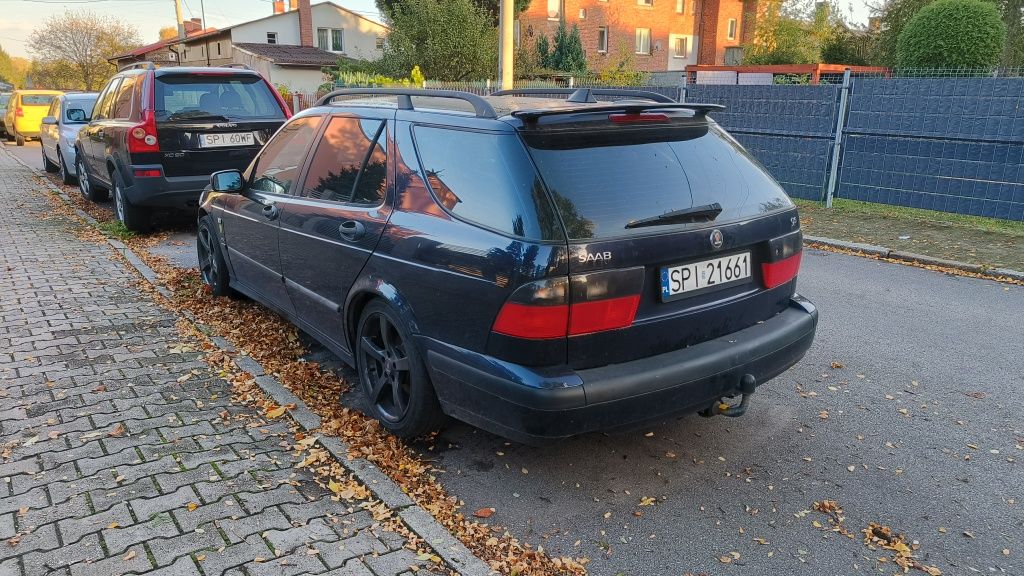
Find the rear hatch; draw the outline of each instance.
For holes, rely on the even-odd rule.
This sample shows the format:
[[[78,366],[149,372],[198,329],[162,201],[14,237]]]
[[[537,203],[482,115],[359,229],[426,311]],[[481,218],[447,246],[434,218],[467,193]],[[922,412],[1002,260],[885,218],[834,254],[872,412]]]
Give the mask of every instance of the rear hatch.
[[[251,73],[228,73],[222,72],[200,73],[190,72],[180,74],[166,73],[156,76],[154,92],[155,118],[161,163],[166,176],[199,176],[226,169],[244,170],[261,147],[285,121],[285,114],[270,86],[261,76]]]
[[[569,245],[570,319],[567,363],[578,369],[623,362],[678,349],[734,332],[773,316],[787,305],[799,260],[800,231],[795,208],[782,189],[734,139],[701,115],[679,110],[624,114],[597,113],[550,123],[527,123],[521,134],[563,221]],[[789,262],[788,270],[779,270],[778,261]],[[622,320],[614,330],[615,317]]]

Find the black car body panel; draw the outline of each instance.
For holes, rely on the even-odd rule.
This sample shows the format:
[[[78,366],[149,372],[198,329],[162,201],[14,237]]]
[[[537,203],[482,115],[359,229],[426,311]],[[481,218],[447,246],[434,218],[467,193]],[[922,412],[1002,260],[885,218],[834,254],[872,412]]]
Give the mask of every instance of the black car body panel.
[[[620,220],[613,230],[574,225],[594,210],[582,189],[574,204],[550,188],[557,178],[535,158],[536,130],[602,130],[608,147],[616,144],[617,121],[606,110],[588,114],[586,106],[534,99],[511,101],[496,98],[491,101],[514,112],[492,118],[449,110],[394,108],[358,103],[315,107],[298,114],[272,139],[244,173],[247,188],[240,193],[205,191],[199,211],[217,221],[235,287],[278,310],[348,361],[353,361],[355,332],[363,307],[376,298],[389,304],[413,336],[445,412],[477,426],[524,442],[539,442],[590,431],[626,427],[703,409],[767,382],[799,360],[813,342],[818,311],[795,292],[800,236],[796,209],[773,180],[731,138],[701,113],[683,109],[658,114],[657,140],[671,141],[673,131],[710,135],[720,141],[712,160],[742,163],[732,183],[744,198],[720,197],[722,219],[636,227],[625,226],[645,215],[607,215]],[[666,297],[662,279],[669,268],[747,253],[748,276]],[[678,197],[669,189],[664,212],[704,203],[715,191],[703,188]],[[557,111],[555,117],[517,115],[515,106]],[[602,201],[629,201],[627,190]],[[621,128],[647,137],[636,125]]]

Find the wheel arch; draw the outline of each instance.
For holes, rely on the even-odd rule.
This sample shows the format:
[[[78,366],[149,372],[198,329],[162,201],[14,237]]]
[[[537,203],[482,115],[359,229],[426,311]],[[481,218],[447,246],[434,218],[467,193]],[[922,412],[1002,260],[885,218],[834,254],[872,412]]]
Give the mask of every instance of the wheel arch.
[[[383,279],[371,277],[360,277],[350,291],[346,301],[344,318],[345,324],[345,334],[349,350],[355,355],[355,343],[359,320],[365,307],[373,300],[380,299],[387,303],[400,317],[408,331],[413,335],[420,334],[419,325],[410,302],[395,285]]]

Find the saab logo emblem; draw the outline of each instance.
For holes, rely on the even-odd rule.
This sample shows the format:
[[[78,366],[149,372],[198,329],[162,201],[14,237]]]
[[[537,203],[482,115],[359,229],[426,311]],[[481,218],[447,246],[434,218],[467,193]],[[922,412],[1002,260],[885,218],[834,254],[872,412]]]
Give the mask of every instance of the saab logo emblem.
[[[585,251],[578,252],[578,259],[580,263],[592,263],[608,261],[612,259],[612,252],[604,252],[588,253]]]
[[[710,239],[710,243],[714,249],[720,249],[723,245],[724,241],[724,237],[722,233],[719,229],[715,229],[711,232]]]

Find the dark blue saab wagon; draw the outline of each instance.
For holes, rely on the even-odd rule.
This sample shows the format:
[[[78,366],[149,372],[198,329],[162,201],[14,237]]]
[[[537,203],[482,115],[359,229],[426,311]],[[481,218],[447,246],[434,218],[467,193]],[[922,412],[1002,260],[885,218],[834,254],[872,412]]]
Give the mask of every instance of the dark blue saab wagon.
[[[240,291],[278,311],[357,368],[370,413],[395,435],[414,436],[439,428],[446,414],[514,440],[536,443],[592,431],[632,427],[684,413],[741,415],[755,389],[796,363],[812,344],[817,322],[817,309],[794,291],[803,245],[797,210],[782,189],[736,141],[707,116],[722,107],[678,102],[649,92],[601,90],[508,91],[485,97],[460,92],[393,89],[352,89],[333,92],[283,126],[246,170],[214,173],[200,206],[198,244],[203,278],[218,296]]]

